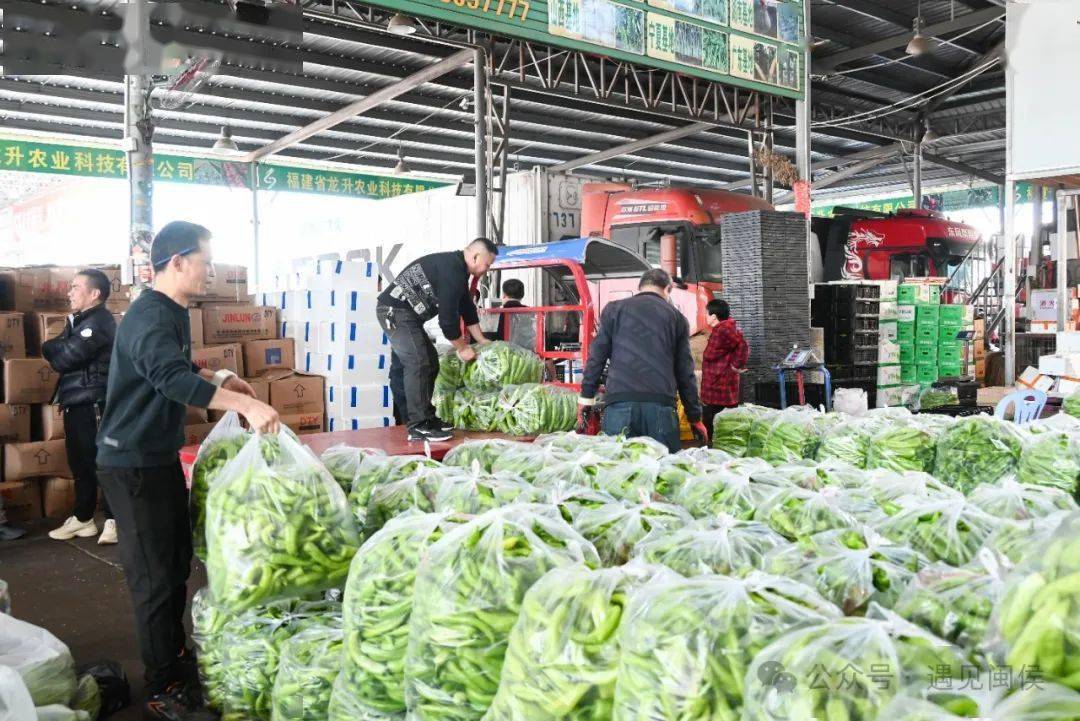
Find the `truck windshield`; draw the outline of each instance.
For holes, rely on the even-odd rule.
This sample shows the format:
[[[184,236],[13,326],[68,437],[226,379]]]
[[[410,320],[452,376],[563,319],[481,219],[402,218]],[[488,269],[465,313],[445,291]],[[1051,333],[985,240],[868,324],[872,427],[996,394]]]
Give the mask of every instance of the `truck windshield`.
[[[925,277],[931,274],[930,257],[924,253],[905,253],[892,255],[890,259],[890,279],[902,281],[907,278],[918,277]]]
[[[675,226],[644,225],[612,227],[611,240],[641,255],[653,266],[659,266],[661,259],[660,236],[668,233],[676,235],[678,246],[676,275],[688,282],[722,282],[721,271],[722,259],[719,238],[719,228],[714,226],[698,228],[686,224]]]

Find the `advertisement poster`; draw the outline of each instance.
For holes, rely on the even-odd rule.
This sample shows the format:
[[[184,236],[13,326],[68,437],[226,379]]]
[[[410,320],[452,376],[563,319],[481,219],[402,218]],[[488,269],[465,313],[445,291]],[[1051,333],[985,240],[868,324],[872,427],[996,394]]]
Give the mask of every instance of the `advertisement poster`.
[[[648,54],[653,57],[722,73],[728,73],[729,65],[728,34],[693,23],[671,18],[654,13],[648,13]]]
[[[728,25],[728,0],[649,0],[650,5],[692,17],[723,25]]]
[[[777,47],[771,44],[733,35],[730,40],[730,73],[738,77],[774,84],[778,84],[778,68]]]
[[[600,46],[645,55],[645,15],[643,11],[606,0],[571,0],[567,2],[556,2],[551,5],[549,11],[549,31],[553,34],[583,40]]]
[[[800,86],[800,57],[801,53],[792,48],[781,47],[779,51],[778,72],[777,81],[779,85],[797,90]]]

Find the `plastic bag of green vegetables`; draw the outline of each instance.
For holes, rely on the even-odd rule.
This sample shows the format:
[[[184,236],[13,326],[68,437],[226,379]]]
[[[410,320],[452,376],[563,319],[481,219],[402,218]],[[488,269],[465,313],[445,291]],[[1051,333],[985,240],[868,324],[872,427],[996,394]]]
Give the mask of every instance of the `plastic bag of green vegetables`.
[[[1015,473],[1022,450],[1021,436],[1014,424],[987,416],[975,416],[959,420],[944,431],[939,438],[936,447],[936,457],[933,475],[954,488],[966,494],[981,483],[992,483],[1008,475]]]
[[[480,469],[485,472],[492,472],[492,466],[502,455],[517,449],[532,449],[532,444],[500,439],[486,439],[465,442],[451,449],[442,460],[444,465],[465,468],[471,468],[474,463],[478,463]]]
[[[463,386],[466,369],[466,365],[459,357],[454,348],[439,354],[439,369],[435,383],[437,389],[444,390],[453,390]]]
[[[561,518],[554,506],[518,504],[488,512],[449,532],[428,548],[417,576],[405,669],[406,699],[411,717],[419,721],[480,721],[497,691],[508,635],[519,613],[524,594],[543,574],[554,568],[569,565],[599,565],[595,549]]]
[[[442,387],[437,385],[433,391],[431,401],[437,417],[450,423],[455,423],[456,396],[459,389]]]
[[[34,704],[26,687],[18,673],[11,667],[0,665],[0,720],[5,721],[32,721],[36,717]]]
[[[805,460],[754,471],[750,477],[754,482],[777,486],[788,486],[793,485],[815,490],[830,486],[845,488],[860,488],[866,473],[840,460],[813,461]]]
[[[543,494],[537,499],[537,503],[549,503],[555,506],[559,511],[561,515],[572,527],[576,518],[582,511],[620,502],[614,497],[607,493],[584,486],[573,485],[568,483],[558,483],[543,490]]]
[[[582,508],[573,518],[573,527],[595,546],[604,566],[618,566],[629,560],[635,545],[653,531],[668,531],[693,523],[691,515],[680,506],[667,503],[646,503],[634,504],[617,502],[593,508]]]
[[[863,526],[858,529],[843,529],[826,531],[801,540],[796,544],[778,548],[765,559],[764,567],[768,572],[793,578],[817,589],[820,594],[840,607],[846,615],[863,615],[871,601],[890,609],[919,569],[929,563],[922,555],[905,545],[894,543]]]
[[[238,413],[229,410],[218,422],[200,445],[192,469],[191,487],[189,497],[189,512],[191,521],[193,553],[202,560],[206,560],[205,514],[206,502],[210,487],[219,473],[229,461],[237,455],[252,435],[242,425]]]
[[[756,521],[740,520],[724,513],[715,517],[673,529],[653,532],[635,545],[635,558],[647,563],[661,564],[686,577],[708,574],[719,574],[740,577],[762,567],[763,560],[770,551],[788,546],[789,542],[766,525]]]
[[[362,476],[361,471],[364,459],[369,456],[385,457],[385,453],[381,449],[353,447],[343,444],[339,444],[329,448],[321,455],[320,459],[332,476],[342,488],[345,493],[349,494],[358,477]]]
[[[617,568],[593,570],[581,565],[557,568],[544,575],[525,594],[520,614],[510,634],[498,691],[483,721],[590,721],[611,718],[618,667],[619,652],[618,633],[629,598],[644,584],[660,579],[675,582],[678,578],[665,568],[630,564]]]
[[[875,469],[864,473],[862,487],[872,496],[886,514],[892,515],[901,509],[896,502],[907,495],[928,500],[934,499],[963,498],[962,494],[942,483],[927,473],[916,471],[895,472],[883,469]]]
[[[1075,496],[1080,492],[1080,444],[1075,437],[1063,432],[1048,432],[1034,436],[1021,453],[1017,474],[1018,479],[1023,483],[1053,487]]]
[[[352,557],[361,542],[345,494],[314,455],[289,434],[277,435],[281,455],[270,464],[263,459],[261,436],[255,436],[221,472],[210,491],[207,507],[208,576],[212,597],[222,606],[239,611],[277,599],[301,597],[326,589],[344,581]]]
[[[449,514],[407,513],[391,520],[378,532],[366,541],[352,561],[343,601],[344,651],[340,676],[335,685],[330,704],[330,719],[353,719],[402,714],[406,711],[404,692],[404,669],[416,574],[425,550],[456,524]]]
[[[979,647],[984,639],[994,605],[1000,600],[1004,586],[1005,567],[992,554],[981,553],[971,563],[958,568],[939,562],[923,568],[903,593],[892,609],[902,617],[971,652]]]
[[[866,467],[870,469],[884,469],[898,472],[913,471],[929,472],[933,470],[937,432],[937,428],[913,417],[908,420],[894,422],[873,434],[869,443]]]
[[[620,462],[600,466],[593,480],[593,486],[620,499],[631,502],[642,502],[646,500],[661,500],[655,489],[661,466],[658,460],[646,457],[634,462]]]
[[[543,493],[512,474],[489,474],[481,472],[478,468],[474,470],[459,469],[458,473],[443,475],[439,481],[433,496],[433,510],[437,512],[454,512],[472,514],[477,514],[517,502],[533,502]]]
[[[454,399],[454,409],[453,422],[456,427],[467,431],[484,432],[496,431],[496,422],[499,412],[499,393],[495,391],[484,392],[461,389],[456,392]]]
[[[464,372],[464,385],[474,391],[497,391],[507,385],[514,385],[528,383],[538,383],[543,380],[543,362],[536,354],[517,345],[502,341],[496,341],[491,343],[477,347],[475,361],[466,364]]]
[[[1080,418],[1080,392],[1073,392],[1070,396],[1066,397],[1062,404],[1062,411],[1070,416],[1077,418]]]
[[[266,721],[270,719],[272,690],[277,671],[281,644],[301,626],[301,619],[295,615],[297,603],[293,601],[279,601],[241,613],[229,620],[221,633],[220,688],[219,695],[222,721]]]
[[[897,695],[881,711],[878,718],[893,721],[962,721],[966,719],[981,719],[985,721],[1077,721],[1080,717],[1080,693],[1058,684],[1039,682],[1017,690],[1021,683],[1008,684],[999,682],[995,685],[995,676],[985,671],[961,684],[956,684],[956,690],[928,690],[925,684],[918,684]]]
[[[832,486],[816,490],[794,486],[774,494],[762,504],[755,515],[755,519],[764,521],[774,530],[790,540],[805,538],[827,530],[853,528],[882,516],[882,511],[868,494],[857,489],[844,489]]]
[[[272,721],[326,721],[333,683],[341,669],[343,642],[342,620],[340,616],[329,615],[293,635],[283,643],[272,693]]]
[[[1001,601],[995,607],[987,637],[995,651],[996,658],[1014,669],[1038,667],[1046,680],[1058,682],[1075,690],[1080,690],[1080,615],[1076,611],[1080,603],[1080,513],[1073,513],[1059,524],[1052,536],[1039,546],[1007,576]]]
[[[541,433],[572,430],[575,426],[577,414],[577,397],[575,393],[559,387],[534,383],[504,386],[499,393],[499,411],[496,417],[496,430],[515,436],[534,436]]]
[[[368,521],[368,509],[374,489],[380,486],[391,484],[406,478],[420,469],[439,468],[442,464],[424,456],[414,455],[404,456],[362,456],[359,471],[353,482],[348,501],[358,528],[367,537],[379,528]]]
[[[410,511],[430,513],[435,511],[435,496],[441,484],[447,478],[464,476],[469,473],[462,468],[440,466],[436,467],[420,467],[410,474],[396,481],[379,485],[372,491],[368,509],[368,528],[373,532],[377,531],[393,518]]]
[[[533,484],[541,488],[550,488],[560,483],[598,488],[597,479],[603,470],[613,468],[620,465],[621,461],[611,460],[589,450],[575,458],[569,458],[552,463],[537,472],[532,480]]]
[[[712,433],[712,448],[724,451],[735,457],[743,457],[749,455],[751,431],[754,425],[775,414],[774,410],[750,404],[723,410],[714,417]]]
[[[704,518],[723,513],[744,520],[753,519],[760,505],[784,489],[792,487],[789,482],[783,481],[777,484],[752,481],[750,476],[754,469],[749,463],[732,463],[711,471],[704,475],[687,479],[674,500],[686,509],[696,518]],[[759,461],[767,469],[765,461]]]
[[[1020,483],[1010,476],[996,482],[978,485],[968,496],[969,503],[992,515],[1002,518],[1017,520],[1044,517],[1060,511],[1078,511],[1077,503],[1070,494],[1063,490],[1053,487]]]
[[[191,603],[192,637],[197,653],[197,660],[200,680],[207,705],[214,710],[221,711],[224,685],[223,670],[224,645],[222,639],[224,632],[235,615],[214,603],[208,588],[204,587],[194,593]]]
[[[71,701],[72,710],[86,713],[90,721],[97,721],[101,712],[102,700],[101,689],[95,677],[88,673],[79,676],[75,695]]]
[[[819,441],[816,423],[820,414],[811,408],[803,406],[794,406],[779,412],[773,419],[762,441],[759,456],[772,464],[787,463],[813,457]]]
[[[847,617],[792,630],[776,639],[756,656],[746,675],[746,695],[742,721],[789,721],[795,719],[822,719],[828,721],[875,721],[883,705],[909,684],[921,683],[925,689],[933,678],[959,679],[966,662],[960,649],[872,603],[867,617]]]
[[[737,721],[743,699],[747,670],[758,651],[791,629],[810,624],[819,624],[840,616],[839,610],[809,587],[792,580],[755,572],[742,579],[709,575],[671,582],[664,578],[645,586],[632,596],[620,633],[621,651],[612,721]]]
[[[529,482],[534,482],[538,474],[550,465],[564,461],[571,460],[572,456],[566,452],[539,445],[525,443],[515,445],[507,449],[492,461],[490,470],[494,473],[510,473],[516,475]]]
[[[874,436],[894,423],[893,419],[883,414],[870,413],[856,418],[848,418],[830,428],[822,435],[816,457],[820,461],[838,461],[846,463],[853,467],[862,469],[867,467],[871,441]]]
[[[727,452],[705,448],[689,449],[700,452],[696,456],[683,451],[659,459],[654,489],[655,493],[658,497],[672,500],[676,498],[687,480],[719,471],[724,464],[733,458]]]
[[[1060,523],[1071,515],[1068,511],[1059,511],[1051,515],[1018,521],[1012,520],[1004,520],[985,542],[984,547],[1002,557],[1011,567],[1019,564],[1034,550],[1041,546],[1056,530]]]
[[[958,393],[956,386],[947,386],[939,387],[931,386],[920,391],[913,409],[920,411],[928,411],[947,406],[959,404]]]
[[[894,513],[874,524],[875,530],[896,542],[907,543],[932,561],[941,561],[956,566],[961,566],[971,561],[984,542],[1002,525],[1003,521],[970,504],[963,496],[944,497],[925,499],[907,495],[896,501],[897,508]]]
[[[646,457],[658,459],[670,454],[667,447],[654,439],[646,437],[633,437],[602,435],[590,436],[569,432],[545,434],[537,437],[534,442],[539,445],[570,453],[576,456],[588,451],[612,461],[637,461]]]
[[[73,658],[67,646],[45,629],[0,613],[0,666],[9,666],[19,674],[35,705],[67,704],[75,693],[77,683]]]

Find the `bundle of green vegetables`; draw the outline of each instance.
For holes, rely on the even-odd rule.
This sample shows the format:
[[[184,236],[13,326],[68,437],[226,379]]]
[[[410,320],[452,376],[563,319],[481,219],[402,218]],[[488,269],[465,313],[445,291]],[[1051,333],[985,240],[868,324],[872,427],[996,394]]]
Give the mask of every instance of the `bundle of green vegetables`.
[[[1062,404],[1062,410],[1068,415],[1076,418],[1080,418],[1080,391],[1077,391],[1066,397]]]
[[[769,552],[790,545],[787,540],[761,522],[736,519],[730,515],[720,514],[712,518],[670,530],[654,532],[635,545],[635,557],[647,563],[661,564],[686,577],[708,574],[719,574],[739,577],[763,566],[764,559]]]
[[[735,464],[729,464],[702,476],[689,478],[678,491],[675,500],[697,518],[704,518],[723,513],[741,519],[748,520],[754,518],[760,505],[790,485],[777,485],[752,481],[750,475],[754,470],[747,464],[738,464],[742,467],[737,469]],[[767,464],[761,462],[766,469]]]
[[[96,678],[88,672],[78,678],[76,691],[70,705],[73,711],[86,713],[89,721],[97,721],[101,713],[102,701],[102,694],[100,686]]]
[[[359,531],[368,536],[377,530],[379,526],[373,526],[368,517],[368,509],[374,489],[380,486],[394,483],[408,477],[419,469],[441,467],[438,462],[424,456],[415,455],[389,456],[363,455],[360,460],[359,470],[354,477],[348,499],[351,510]]]
[[[938,427],[928,423],[924,417],[913,417],[909,419],[892,423],[872,435],[868,448],[866,467],[870,469],[884,469],[897,472],[916,471],[929,472],[933,470]]]
[[[589,451],[576,457],[557,461],[537,470],[532,479],[533,484],[541,488],[551,488],[559,484],[565,484],[598,488],[597,479],[602,470],[620,465],[620,461],[610,460],[593,452]]]
[[[620,499],[631,502],[640,502],[651,499],[661,499],[655,490],[661,467],[658,460],[650,458],[643,458],[635,462],[619,462],[599,466],[593,481],[593,486]]]
[[[560,387],[535,383],[504,386],[499,393],[499,411],[495,423],[495,430],[514,436],[534,436],[538,434],[572,430],[575,426],[577,414],[577,397],[575,393]]]
[[[483,432],[495,431],[497,419],[500,411],[499,400],[499,393],[495,391],[476,391],[469,389],[459,389],[454,396],[454,411],[452,416],[455,427],[468,431]]]
[[[757,483],[780,487],[797,486],[808,489],[817,490],[830,486],[841,488],[858,488],[862,486],[866,473],[844,462],[834,459],[823,461],[807,460],[780,465],[772,468],[756,470],[751,473],[751,480]]]
[[[754,519],[765,521],[774,530],[790,540],[799,540],[827,530],[852,528],[881,516],[881,510],[869,495],[857,489],[843,489],[831,486],[816,490],[794,486],[782,490],[769,497],[758,509]]]
[[[77,681],[73,657],[67,646],[46,629],[15,618],[5,613],[0,613],[0,667],[12,668],[21,679],[35,706],[63,705],[69,703],[76,691]]]
[[[436,378],[435,385],[437,390],[454,390],[463,386],[466,369],[466,365],[459,357],[453,348],[440,354],[439,359],[439,370]]]
[[[477,470],[458,469],[453,473],[444,473],[439,480],[433,496],[433,510],[437,512],[454,512],[472,514],[477,514],[517,502],[532,502],[542,492],[511,474],[487,474]]]
[[[460,389],[441,386],[437,385],[433,391],[431,401],[437,417],[450,423],[455,423],[456,396]]]
[[[1044,517],[1060,511],[1078,511],[1077,503],[1069,493],[1056,487],[1019,483],[1010,476],[993,483],[980,484],[968,495],[968,501],[974,506],[990,514],[1001,518],[1019,520]]]
[[[272,693],[272,706],[271,721],[326,721],[333,683],[341,668],[343,644],[341,616],[329,615],[293,635],[283,643]]]
[[[465,366],[463,380],[465,386],[471,390],[480,392],[497,391],[507,385],[516,385],[530,383],[540,383],[543,379],[543,362],[536,354],[520,346],[504,341],[497,341],[476,348],[476,359]]]
[[[731,455],[723,451],[705,448],[692,448],[659,459],[654,490],[657,496],[666,499],[675,499],[688,479],[704,476],[720,470],[723,464],[731,460]],[[697,451],[693,454],[687,451]]]
[[[1016,471],[1022,448],[1021,437],[1014,424],[986,416],[974,416],[959,420],[944,431],[938,440],[933,475],[964,494],[968,493],[981,483],[992,483]]]
[[[894,513],[873,526],[878,532],[896,542],[908,544],[932,561],[941,561],[956,566],[961,566],[971,561],[987,539],[1003,523],[1002,519],[990,515],[969,503],[962,496],[944,497],[925,499],[906,495],[896,502],[898,507]]]
[[[222,708],[224,683],[223,672],[223,660],[225,649],[222,639],[223,635],[234,615],[213,602],[208,587],[203,587],[194,594],[191,602],[192,640],[196,649],[200,681],[207,706],[219,712]]]
[[[579,486],[566,483],[558,483],[544,490],[543,494],[537,499],[537,503],[549,503],[555,506],[559,511],[561,516],[573,527],[575,519],[584,511],[619,502],[616,498],[607,493],[583,486]]]
[[[1040,682],[1023,682],[1003,683],[990,672],[983,672],[952,689],[926,689],[926,684],[914,685],[895,697],[881,712],[878,718],[893,721],[962,721],[966,719],[982,719],[986,721],[1077,721],[1080,717],[1080,693],[1058,684]]]
[[[762,441],[760,449],[755,449],[756,455],[773,464],[788,463],[814,457],[819,441],[818,431],[822,428],[817,424],[820,415],[816,410],[803,406],[794,406],[783,410],[774,417]]]
[[[476,463],[483,472],[492,472],[494,463],[502,456],[515,450],[528,450],[533,448],[532,444],[500,439],[489,439],[468,441],[453,448],[446,454],[442,461],[444,465],[465,468],[470,468]]]
[[[535,440],[535,444],[578,456],[588,452],[610,461],[630,461],[635,462],[646,457],[657,459],[670,455],[667,447],[654,439],[647,437],[630,437],[601,435],[595,436],[583,435],[572,431],[540,435]]]
[[[361,473],[365,458],[369,456],[385,457],[385,453],[381,449],[353,447],[342,444],[338,444],[329,448],[321,454],[320,459],[332,476],[342,488],[345,493],[349,494]]]
[[[251,435],[242,425],[238,414],[231,410],[218,422],[200,445],[192,468],[191,485],[189,496],[189,512],[192,529],[192,544],[195,555],[202,560],[206,561],[206,547],[205,524],[206,502],[210,487],[223,467],[239,453]]]
[[[1064,432],[1056,431],[1035,435],[1022,451],[1017,471],[1017,479],[1024,483],[1047,486],[1059,489],[1076,497],[1080,492],[1080,444],[1075,436]]]
[[[1001,597],[1004,585],[1004,568],[993,557],[977,558],[969,564],[958,568],[939,562],[922,569],[900,597],[893,610],[900,616],[969,651],[977,649],[984,639],[993,608]]]
[[[883,469],[875,469],[864,474],[862,487],[872,496],[886,514],[892,515],[901,508],[896,504],[899,499],[909,496],[926,500],[937,498],[942,499],[964,497],[960,493],[942,483],[927,473],[918,471],[895,472]]]
[[[875,423],[863,418],[850,418],[830,428],[821,438],[816,457],[820,461],[833,460],[845,462],[855,468],[866,468],[867,459],[871,437],[882,428],[883,422]]]
[[[571,454],[545,446],[533,444],[518,444],[505,450],[491,462],[491,472],[496,473],[510,473],[516,475],[529,482],[534,482],[538,474],[550,465],[561,462],[571,460]]]
[[[593,508],[582,508],[573,517],[572,526],[595,546],[601,561],[606,566],[618,566],[628,561],[636,544],[653,531],[668,531],[691,524],[693,520],[689,513],[680,506],[667,503],[649,503],[633,504],[618,501]]]
[[[766,426],[771,417],[776,414],[775,410],[749,404],[723,410],[713,418],[712,447],[726,452],[735,457],[753,456],[756,452],[750,452],[754,447],[750,437],[755,426]]]
[[[1032,552],[1046,542],[1062,522],[1072,514],[1066,511],[1059,511],[1051,515],[1018,521],[1012,520],[1003,520],[1001,524],[991,535],[984,544],[985,548],[998,554],[1011,564],[1016,565],[1020,563]]]

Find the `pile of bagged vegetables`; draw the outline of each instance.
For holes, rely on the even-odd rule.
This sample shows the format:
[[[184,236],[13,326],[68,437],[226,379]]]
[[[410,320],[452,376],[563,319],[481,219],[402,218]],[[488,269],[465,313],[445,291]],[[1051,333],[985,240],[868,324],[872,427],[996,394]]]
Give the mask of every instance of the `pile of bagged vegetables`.
[[[1024,428],[987,418],[956,420],[891,410],[856,419],[804,409],[789,413],[746,407],[718,414],[716,447],[671,454],[652,440],[549,432],[530,443],[494,439],[461,444],[440,463],[422,456],[393,457],[368,449],[334,447],[317,459],[290,435],[262,437],[229,427],[201,456],[203,539],[210,583],[193,600],[192,622],[205,699],[227,721],[749,721],[993,718],[997,721],[1080,721],[1080,584],[1080,510],[1075,499],[1080,425],[1071,419]],[[37,668],[26,683],[45,699],[74,705],[73,671],[59,658]],[[461,385],[454,394],[527,395],[529,385],[470,390],[465,366],[442,368]],[[999,680],[991,695],[960,687],[975,673]],[[1031,690],[1032,677],[1052,691],[1046,698]],[[0,666],[5,665],[5,638],[0,624]]]

